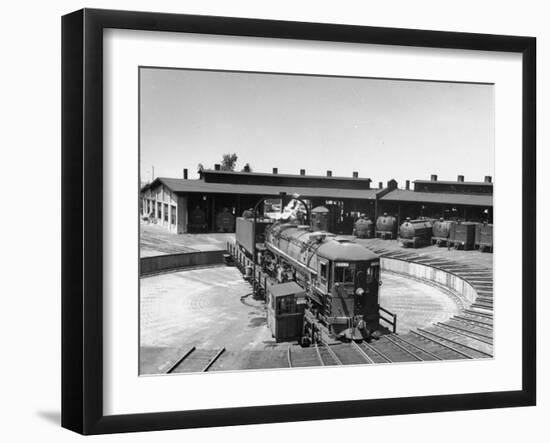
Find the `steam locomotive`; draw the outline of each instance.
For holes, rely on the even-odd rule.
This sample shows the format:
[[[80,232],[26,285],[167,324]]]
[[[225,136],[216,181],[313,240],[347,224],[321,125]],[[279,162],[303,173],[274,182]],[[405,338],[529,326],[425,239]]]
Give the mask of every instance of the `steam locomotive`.
[[[266,303],[268,307],[268,325],[280,324],[269,319],[270,309],[274,318],[280,319],[287,315],[290,324],[272,331],[277,338],[298,338],[304,347],[326,338],[346,340],[368,340],[379,337],[384,329],[379,322],[387,318],[380,315],[380,310],[387,312],[379,306],[380,266],[380,257],[371,251],[347,238],[341,237],[326,231],[318,231],[308,225],[302,225],[297,222],[283,222],[277,221],[266,224],[266,220],[256,221],[245,218],[237,218],[236,246],[250,258],[254,267],[260,268],[265,281]],[[302,291],[294,290],[296,297],[283,297],[282,285],[294,282]],[[304,296],[301,300],[298,292],[303,292]],[[285,307],[279,306],[282,299]]]

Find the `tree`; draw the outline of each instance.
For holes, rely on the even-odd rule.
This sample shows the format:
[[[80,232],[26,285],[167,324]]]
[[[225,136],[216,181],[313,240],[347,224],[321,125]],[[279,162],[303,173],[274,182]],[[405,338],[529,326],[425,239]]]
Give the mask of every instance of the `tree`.
[[[197,170],[198,172],[202,172],[205,169],[202,163],[199,163],[197,166]]]
[[[242,169],[241,173],[242,172],[252,172],[252,169],[249,163],[246,163]]]
[[[234,154],[224,154],[222,160],[221,166],[221,170],[226,171],[234,171],[236,166],[236,164],[238,157],[236,153],[232,153]]]

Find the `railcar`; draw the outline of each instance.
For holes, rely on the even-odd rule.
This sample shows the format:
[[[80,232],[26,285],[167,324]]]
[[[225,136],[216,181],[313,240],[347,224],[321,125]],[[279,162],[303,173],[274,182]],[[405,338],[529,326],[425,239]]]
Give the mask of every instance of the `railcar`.
[[[206,213],[198,206],[190,212],[189,216],[189,220],[188,227],[190,232],[205,232],[207,229],[207,222]]]
[[[219,212],[216,216],[216,228],[217,232],[234,232],[235,228],[235,216],[230,212],[228,208],[224,208],[222,212]]]
[[[333,232],[335,223],[333,223],[333,218],[328,208],[324,206],[318,206],[313,208],[310,213],[311,217],[311,221],[312,229],[315,230]]]
[[[468,250],[473,249],[475,242],[476,227],[476,223],[472,222],[459,222],[451,226],[448,245],[453,247],[456,249],[461,249]]]
[[[370,238],[374,237],[374,223],[368,218],[362,216],[355,222],[354,227],[353,233],[356,237],[361,238]]]
[[[276,300],[285,300],[288,306],[293,297],[283,296],[275,288],[279,285],[294,281],[304,290],[305,298],[300,339],[301,344],[306,346],[328,338],[346,340],[368,340],[379,337],[387,329],[379,324],[382,319],[395,329],[396,316],[390,313],[379,306],[380,267],[380,257],[362,246],[350,240],[325,231],[315,231],[309,226],[292,223],[276,222],[265,228],[263,245],[255,248],[256,254],[251,254],[253,266],[259,268],[258,273],[253,271],[253,277],[261,273],[268,298],[268,304],[273,303],[272,309],[278,319],[287,318],[275,312]],[[236,238],[237,248],[244,249],[243,245],[250,243],[250,239],[241,238],[245,235],[250,235],[251,230],[238,229]],[[287,316],[295,326],[297,310],[291,310],[292,316]],[[380,315],[380,309],[389,314],[392,320]]]
[[[432,222],[429,220],[412,220],[408,217],[405,222],[400,226],[399,233],[399,240],[404,247],[412,246],[414,248],[430,244],[432,233]]]
[[[481,252],[493,252],[493,224],[484,223],[479,225],[479,240],[478,247]]]
[[[377,218],[376,223],[375,230],[375,234],[377,238],[390,239],[395,239],[397,236],[397,218],[384,213],[384,215]]]
[[[451,220],[445,220],[444,218],[440,218],[440,219],[433,222],[432,231],[431,243],[440,246],[445,246],[448,244],[451,231],[452,227],[456,222]]]

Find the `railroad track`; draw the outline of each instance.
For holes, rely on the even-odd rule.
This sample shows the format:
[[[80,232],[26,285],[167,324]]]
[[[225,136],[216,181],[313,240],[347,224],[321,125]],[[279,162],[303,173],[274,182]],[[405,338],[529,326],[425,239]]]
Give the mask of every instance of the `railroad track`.
[[[225,351],[224,347],[216,349],[198,349],[193,346],[182,355],[166,372],[167,374],[174,373],[201,372],[207,372]]]

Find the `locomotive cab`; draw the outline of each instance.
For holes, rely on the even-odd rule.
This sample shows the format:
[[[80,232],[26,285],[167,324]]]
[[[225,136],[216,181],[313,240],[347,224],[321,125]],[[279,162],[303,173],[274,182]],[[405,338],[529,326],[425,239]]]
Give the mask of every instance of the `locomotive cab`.
[[[316,292],[318,297],[323,299],[320,304],[323,308],[321,313],[328,328],[334,335],[349,339],[362,339],[378,328],[379,318],[378,299],[379,277],[379,257],[360,245],[341,239],[336,238],[323,244],[318,250]]]
[[[376,330],[379,322],[378,305],[379,271],[379,260],[374,261],[367,261],[349,262],[337,261],[333,263],[333,274],[331,289],[327,296],[327,305],[329,309],[328,322],[334,334],[349,339],[362,339],[369,335],[370,331]]]

